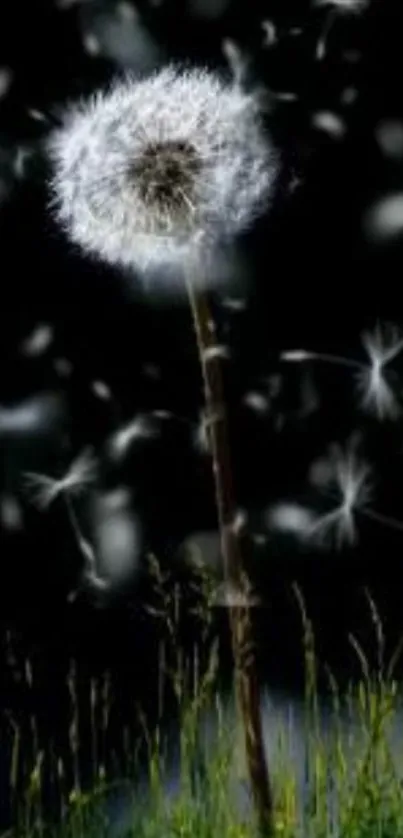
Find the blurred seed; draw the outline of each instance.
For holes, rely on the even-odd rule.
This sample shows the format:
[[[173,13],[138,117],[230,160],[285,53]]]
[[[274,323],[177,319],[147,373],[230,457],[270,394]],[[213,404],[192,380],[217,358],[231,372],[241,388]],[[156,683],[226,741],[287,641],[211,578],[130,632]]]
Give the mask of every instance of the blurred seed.
[[[54,337],[53,328],[48,324],[44,323],[42,324],[38,324],[30,335],[22,342],[21,349],[22,354],[32,357],[36,357],[44,353],[48,349],[52,342]]]

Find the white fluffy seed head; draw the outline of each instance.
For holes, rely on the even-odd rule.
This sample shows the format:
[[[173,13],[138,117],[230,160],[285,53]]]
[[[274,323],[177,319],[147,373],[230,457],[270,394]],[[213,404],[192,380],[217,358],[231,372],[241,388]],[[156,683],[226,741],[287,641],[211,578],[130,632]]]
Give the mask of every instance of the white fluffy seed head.
[[[277,169],[277,156],[261,125],[257,102],[253,96],[225,83],[217,76],[203,69],[182,71],[172,65],[144,80],[119,80],[107,91],[96,94],[88,101],[73,105],[66,113],[62,125],[50,135],[48,149],[53,168],[51,180],[52,206],[56,218],[70,238],[84,250],[113,265],[130,267],[142,271],[148,267],[179,266],[200,249],[203,253],[230,241],[247,228],[267,205],[271,195]]]

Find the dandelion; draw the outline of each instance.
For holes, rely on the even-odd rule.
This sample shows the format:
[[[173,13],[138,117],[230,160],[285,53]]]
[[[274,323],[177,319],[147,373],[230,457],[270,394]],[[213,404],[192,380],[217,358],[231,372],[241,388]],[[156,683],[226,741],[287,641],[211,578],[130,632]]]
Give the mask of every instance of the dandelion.
[[[319,361],[347,367],[357,372],[355,378],[357,391],[360,397],[360,405],[363,410],[376,416],[380,420],[397,419],[401,411],[396,393],[387,377],[386,367],[403,351],[403,335],[397,326],[393,324],[383,324],[377,323],[373,331],[366,331],[362,336],[362,343],[369,360],[365,363],[346,357],[324,353],[317,353],[302,349],[288,350],[281,353],[280,358],[284,362],[303,363],[309,361]]]
[[[42,474],[31,472],[25,472],[26,485],[31,494],[31,499],[38,508],[42,510],[47,509],[61,494],[67,497],[80,495],[94,480],[95,474],[96,464],[89,450],[85,450],[73,461],[64,476],[59,479]]]
[[[277,155],[261,124],[259,97],[242,91],[240,84],[227,84],[204,68],[182,71],[170,65],[146,79],[118,81],[110,90],[68,110],[61,127],[52,132],[48,145],[53,171],[50,183],[54,216],[73,242],[84,251],[112,265],[136,271],[143,280],[157,271],[164,274],[165,287],[176,291],[178,279],[188,296],[197,342],[204,387],[222,553],[227,582],[239,590],[242,565],[237,533],[231,530],[235,510],[229,454],[227,448],[225,411],[215,325],[203,290],[215,283],[223,270],[222,253],[233,249],[238,236],[249,228],[268,205],[273,193],[278,167]],[[230,625],[237,679],[238,698],[243,718],[246,749],[252,790],[259,822],[265,832],[271,823],[273,810],[263,742],[256,669],[251,655],[245,663],[243,645],[252,646],[249,620],[240,624],[237,609],[230,609]],[[126,450],[129,434],[118,450]]]
[[[86,251],[109,263],[143,271],[150,267],[180,267],[194,254],[217,248],[248,228],[265,207],[272,193],[277,169],[277,156],[262,130],[258,105],[254,97],[222,82],[218,77],[203,69],[185,71],[169,66],[145,80],[117,81],[108,92],[97,93],[89,102],[74,105],[67,111],[62,125],[50,134],[48,146],[53,172],[50,184],[55,217],[73,241]]]

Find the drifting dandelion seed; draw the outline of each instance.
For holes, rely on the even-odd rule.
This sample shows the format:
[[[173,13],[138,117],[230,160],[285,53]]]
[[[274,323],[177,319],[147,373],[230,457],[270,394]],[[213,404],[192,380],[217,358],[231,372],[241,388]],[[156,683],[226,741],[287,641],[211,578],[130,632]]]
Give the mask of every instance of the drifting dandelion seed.
[[[269,410],[269,402],[267,398],[261,393],[257,391],[250,391],[245,395],[243,399],[243,403],[255,413],[261,415],[265,415]]]
[[[70,376],[73,370],[73,365],[68,359],[64,358],[56,358],[53,365],[55,370],[60,377],[66,378]]]
[[[14,75],[11,69],[7,67],[2,66],[0,69],[0,100],[6,97],[11,87],[13,80]]]
[[[359,461],[351,449],[344,453],[337,447],[335,455],[329,488],[327,495],[339,497],[340,501],[333,510],[317,518],[306,533],[307,537],[318,543],[324,543],[334,537],[338,549],[345,543],[353,545],[356,539],[356,527],[355,514],[366,507],[371,497],[371,488],[370,484],[371,468],[367,463]]]
[[[161,371],[158,365],[152,363],[148,363],[142,366],[142,371],[144,375],[151,379],[158,380],[161,376]]]
[[[300,363],[311,361],[319,361],[347,367],[356,371],[355,377],[357,390],[360,396],[360,405],[363,410],[373,414],[380,420],[395,419],[399,416],[401,411],[396,394],[386,378],[386,367],[403,351],[403,336],[397,326],[393,324],[382,324],[378,323],[373,330],[365,332],[362,336],[362,340],[368,359],[368,364],[350,358],[324,353],[316,353],[302,349],[285,351],[280,354],[281,361]]]
[[[262,46],[265,48],[269,48],[275,44],[277,40],[277,33],[275,25],[271,20],[268,19],[261,22],[261,28],[263,31],[263,35]]]
[[[159,409],[151,411],[150,416],[151,416],[159,420],[169,420],[174,418],[175,414],[174,414],[170,411],[163,409]]]
[[[278,101],[283,102],[288,102],[292,103],[298,100],[298,94],[293,91],[276,91],[272,94]]]
[[[17,498],[11,494],[4,494],[0,496],[0,520],[3,527],[8,530],[13,531],[17,531],[23,529],[23,512],[20,504]]]
[[[100,380],[92,381],[91,389],[95,396],[99,398],[103,401],[109,401],[112,397],[112,393],[110,388],[105,382]]]
[[[343,13],[358,13],[364,10],[369,4],[369,0],[314,0],[314,5],[318,7],[330,7],[333,11]]]
[[[248,521],[248,516],[246,510],[242,509],[238,509],[230,526],[231,531],[237,536],[243,533],[247,527]]]
[[[262,130],[258,104],[254,97],[224,83],[216,76],[204,70],[182,72],[170,66],[144,80],[117,81],[107,93],[99,93],[87,103],[74,106],[66,113],[63,127],[54,129],[49,139],[48,150],[53,167],[51,207],[58,221],[70,237],[86,251],[110,263],[142,271],[163,266],[182,268],[189,261],[200,256],[204,263],[226,242],[230,242],[254,221],[266,206],[271,195],[278,166],[277,155]],[[203,283],[214,279],[214,272],[203,272]]]
[[[330,111],[320,111],[313,115],[312,120],[312,124],[314,128],[326,134],[335,140],[340,140],[345,136],[346,130],[346,125],[339,115]]]
[[[34,108],[28,108],[27,110],[28,116],[32,119],[37,122],[47,123],[48,119],[45,113],[44,113],[38,109]]]
[[[396,120],[382,120],[378,125],[375,131],[375,138],[383,153],[389,158],[395,160],[401,159],[403,155],[403,122]]]
[[[84,35],[83,40],[83,45],[86,52],[91,56],[95,57],[101,54],[101,45],[99,39],[93,33],[89,32]]]
[[[388,417],[395,420],[401,412],[395,394],[385,377],[385,367],[403,351],[403,337],[396,326],[389,324],[382,328],[378,323],[373,332],[366,332],[363,336],[363,343],[369,358],[370,364],[356,377],[359,390],[362,394],[362,404],[364,408],[376,414],[380,420]]]
[[[140,415],[113,434],[108,443],[108,448],[110,456],[114,459],[120,460],[126,456],[130,447],[134,441],[142,441],[158,437],[158,429],[149,416],[145,415]]]
[[[227,361],[230,357],[230,352],[228,346],[216,344],[207,348],[203,353],[203,361],[213,361],[219,358]]]
[[[257,532],[252,535],[252,540],[255,545],[259,547],[263,547],[267,545],[268,539],[267,534],[266,534],[262,532]]]
[[[279,503],[270,508],[267,515],[267,523],[269,528],[277,531],[297,535],[303,538],[308,536],[311,531],[315,519],[315,515],[313,511],[296,503]]]
[[[353,65],[358,63],[362,57],[362,53],[358,50],[353,49],[349,49],[344,51],[342,55],[343,59],[348,63]]]
[[[126,581],[138,568],[141,546],[141,535],[139,522],[132,509],[132,497],[128,490],[119,487],[108,492],[96,495],[93,504],[93,514],[95,534],[94,538],[96,547],[97,564],[102,578],[116,584]]]
[[[357,89],[353,87],[346,87],[342,92],[340,97],[340,101],[342,105],[347,106],[353,105],[357,100],[359,94]]]
[[[280,354],[280,360],[284,361],[297,362],[303,362],[309,360],[315,359],[316,355],[313,353],[306,350],[300,349],[295,350],[289,350],[285,351]]]
[[[13,161],[12,167],[14,175],[18,179],[22,179],[27,176],[29,164],[32,159],[34,152],[33,148],[28,146],[18,146]]]
[[[261,606],[262,600],[258,595],[239,590],[234,587],[227,584],[227,583],[223,583],[217,587],[213,594],[211,604],[214,607],[224,607],[228,608],[232,607],[237,608],[248,608]]]
[[[376,243],[387,242],[403,235],[403,192],[397,192],[384,196],[371,205],[364,214],[363,221],[363,229],[366,236]]]
[[[43,354],[50,346],[54,337],[54,332],[52,328],[49,324],[43,323],[36,326],[34,330],[23,342],[21,348],[21,353],[29,357],[37,357]]]
[[[72,463],[64,476],[59,479],[32,472],[25,472],[26,486],[30,493],[32,501],[39,509],[44,510],[48,508],[58,496],[62,495],[66,497],[80,495],[90,485],[94,482],[96,470],[96,463],[91,452],[85,449]]]
[[[322,486],[322,492],[329,498],[338,495],[342,501],[332,511],[316,518],[305,537],[321,546],[334,539],[338,548],[342,547],[344,543],[354,544],[357,536],[356,517],[362,515],[377,524],[403,533],[403,521],[383,514],[369,506],[372,495],[371,478],[372,469],[369,464],[357,458],[351,447],[344,454],[339,447],[335,448],[333,460],[319,464],[322,472],[319,482]]]
[[[225,297],[222,301],[222,306],[232,312],[238,312],[243,311],[246,307],[246,301],[243,299],[231,297]]]
[[[234,83],[237,86],[242,87],[246,80],[250,63],[250,60],[240,46],[232,38],[225,38],[222,42],[222,51],[226,59],[232,74]]]
[[[315,0],[316,7],[329,7],[330,10],[321,36],[318,42],[316,50],[316,59],[321,62],[326,56],[329,34],[337,17],[341,14],[359,14],[368,4],[368,0]]]

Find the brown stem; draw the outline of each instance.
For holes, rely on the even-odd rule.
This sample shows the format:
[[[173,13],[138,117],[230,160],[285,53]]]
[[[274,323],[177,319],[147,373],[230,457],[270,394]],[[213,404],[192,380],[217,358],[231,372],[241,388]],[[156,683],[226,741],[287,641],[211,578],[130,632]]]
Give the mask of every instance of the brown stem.
[[[229,604],[229,616],[235,671],[237,699],[244,730],[246,757],[250,784],[261,835],[267,836],[273,834],[273,808],[270,781],[264,746],[258,681],[254,653],[253,632],[245,585],[245,578],[237,530],[235,526],[235,507],[232,473],[227,438],[227,428],[220,360],[215,350],[217,343],[215,327],[206,296],[203,292],[195,289],[192,278],[187,277],[187,290],[194,323],[202,372],[207,413],[208,433],[210,441],[221,547],[225,583],[228,591],[245,597],[245,604]]]

